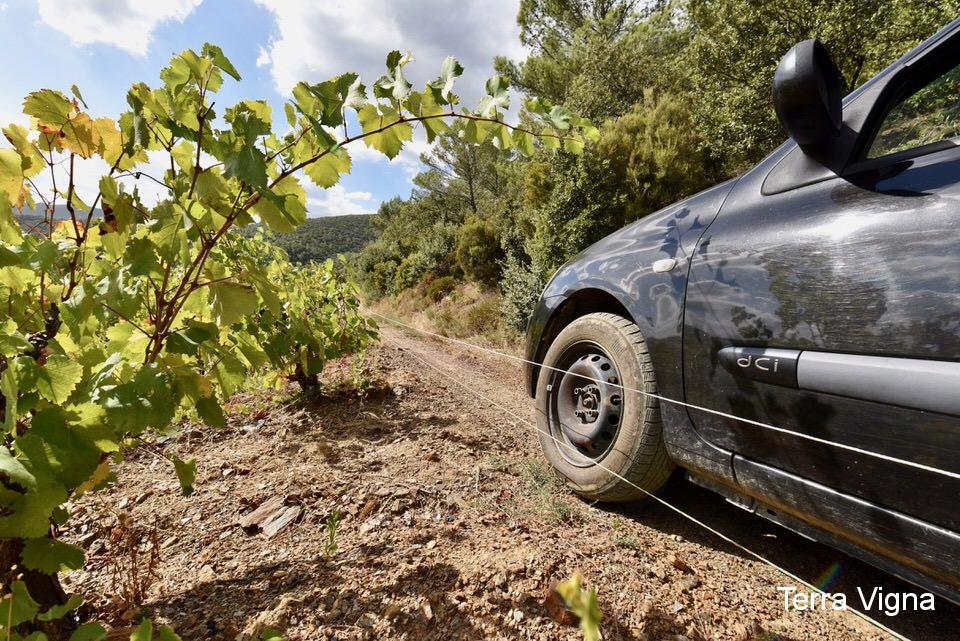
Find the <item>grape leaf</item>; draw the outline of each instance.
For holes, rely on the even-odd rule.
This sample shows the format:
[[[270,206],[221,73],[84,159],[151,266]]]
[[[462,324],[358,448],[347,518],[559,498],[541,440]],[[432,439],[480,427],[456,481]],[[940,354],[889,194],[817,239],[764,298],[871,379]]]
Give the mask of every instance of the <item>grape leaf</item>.
[[[401,117],[396,111],[384,106],[382,112],[373,105],[366,105],[359,110],[358,116],[364,136],[363,140],[366,145],[382,153],[392,160],[399,154],[404,142],[412,140],[412,129],[409,123],[401,121]]]
[[[74,594],[69,597],[65,604],[52,606],[46,611],[38,615],[37,618],[40,621],[47,622],[61,619],[67,614],[79,608],[84,603],[83,599],[80,595]]]
[[[196,477],[196,461],[192,459],[185,461],[174,455],[171,460],[174,466],[177,477],[180,484],[183,496],[188,497],[193,494]]]
[[[61,92],[48,89],[43,89],[28,94],[23,104],[23,113],[35,117],[43,124],[59,127],[67,122],[73,109],[71,102]]]
[[[456,59],[452,56],[447,58],[442,62],[441,71],[439,77],[429,83],[433,97],[438,104],[456,104],[457,98],[452,92],[453,87],[457,78],[462,75],[464,69]]]
[[[39,605],[30,595],[24,581],[14,581],[10,586],[11,591],[0,599],[0,619],[4,627],[9,626],[14,627],[26,622],[33,621],[39,611]]]
[[[8,206],[16,204],[19,200],[23,182],[22,158],[15,149],[0,149],[0,192],[6,192],[7,197],[2,199]]]
[[[328,188],[338,183],[341,174],[349,173],[351,168],[351,161],[349,156],[344,149],[337,149],[336,151],[330,152],[305,168],[306,175],[317,185],[322,188]]]
[[[30,357],[17,358],[17,381],[21,390],[37,390],[42,397],[54,403],[65,403],[82,376],[83,370],[82,365],[65,355],[56,354],[47,357],[45,364],[39,365]]]
[[[253,212],[257,214],[272,230],[278,232],[291,231],[306,220],[306,194],[294,176],[288,176],[270,190],[264,189],[258,190],[261,198],[253,208]]]
[[[198,414],[205,424],[212,427],[221,427],[225,426],[226,422],[221,406],[214,396],[201,396],[196,402],[195,406]]]
[[[69,641],[103,641],[107,638],[107,633],[99,623],[91,622],[93,623],[86,623],[78,627],[71,635]]]
[[[257,297],[251,286],[228,282],[213,283],[208,287],[212,309],[216,323],[221,326],[230,326],[257,311]]]
[[[46,537],[26,539],[21,555],[22,561],[26,568],[36,570],[51,575],[61,572],[66,572],[84,567],[85,557],[83,550],[79,547]]]
[[[481,116],[490,118],[496,116],[499,110],[508,108],[510,99],[509,94],[509,83],[508,79],[502,76],[494,76],[486,81],[486,90],[487,94],[480,101],[477,111]]]
[[[240,81],[241,77],[239,73],[228,58],[224,54],[221,48],[210,43],[204,43],[201,52],[202,56],[212,60],[213,64],[229,75],[235,80]]]

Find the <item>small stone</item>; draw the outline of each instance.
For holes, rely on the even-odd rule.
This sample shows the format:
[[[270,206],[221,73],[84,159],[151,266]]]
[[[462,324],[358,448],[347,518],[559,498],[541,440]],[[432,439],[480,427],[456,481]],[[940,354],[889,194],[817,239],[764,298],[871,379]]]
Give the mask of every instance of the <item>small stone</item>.
[[[685,592],[689,592],[701,585],[700,580],[693,576],[687,576],[680,581],[680,585],[681,589]]]
[[[576,622],[576,616],[569,610],[560,596],[556,591],[557,582],[554,581],[544,592],[544,607],[551,618],[558,623],[562,625],[573,626]]]
[[[692,573],[693,571],[691,567],[685,562],[681,558],[674,554],[669,554],[667,560],[678,570],[685,573]]]
[[[680,603],[675,601],[672,606],[671,609],[674,613],[678,613],[686,608],[685,607],[684,605]]]
[[[211,565],[203,565],[197,575],[197,580],[202,583],[211,582],[216,579],[216,573],[214,569]]]

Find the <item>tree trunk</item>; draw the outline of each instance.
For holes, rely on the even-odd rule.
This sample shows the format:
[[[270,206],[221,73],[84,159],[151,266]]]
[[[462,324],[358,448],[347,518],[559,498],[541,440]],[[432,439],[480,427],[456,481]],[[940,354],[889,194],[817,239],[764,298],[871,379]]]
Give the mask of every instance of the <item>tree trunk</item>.
[[[318,389],[320,386],[319,374],[308,374],[303,370],[301,365],[298,362],[293,378],[299,385],[302,391],[312,391]]]

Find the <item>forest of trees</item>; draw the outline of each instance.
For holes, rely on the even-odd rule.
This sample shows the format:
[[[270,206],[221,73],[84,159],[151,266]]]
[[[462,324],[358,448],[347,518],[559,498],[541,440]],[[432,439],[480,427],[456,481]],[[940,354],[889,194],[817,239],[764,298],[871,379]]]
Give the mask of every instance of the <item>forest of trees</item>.
[[[293,263],[304,264],[312,262],[321,262],[329,258],[334,258],[340,254],[355,253],[375,237],[370,215],[342,215],[308,219],[292,232],[279,234],[275,238],[275,242],[286,251]]]
[[[368,295],[377,298],[428,285],[439,278],[469,281],[500,292],[503,319],[520,330],[549,275],[574,254],[626,224],[723,179],[737,175],[761,159],[786,138],[775,117],[771,99],[772,76],[779,59],[795,42],[815,36],[824,42],[844,76],[848,90],[860,85],[959,14],[958,0],[685,0],[646,2],[631,0],[521,0],[518,18],[522,40],[531,52],[525,61],[497,58],[495,66],[526,99],[544,98],[602,124],[600,140],[580,156],[526,157],[496,149],[490,142],[480,146],[466,145],[453,128],[422,159],[426,166],[409,198],[386,201],[372,221],[377,238],[355,257],[355,265]]]

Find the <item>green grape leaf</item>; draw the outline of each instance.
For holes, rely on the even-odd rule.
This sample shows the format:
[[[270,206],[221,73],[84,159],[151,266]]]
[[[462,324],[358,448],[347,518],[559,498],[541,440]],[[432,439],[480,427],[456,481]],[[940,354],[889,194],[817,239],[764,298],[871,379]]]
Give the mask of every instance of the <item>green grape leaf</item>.
[[[547,115],[547,119],[554,128],[561,131],[569,131],[571,124],[571,120],[573,116],[572,112],[564,107],[558,105],[552,107]]]
[[[351,158],[343,148],[328,153],[304,169],[307,176],[318,186],[322,188],[328,188],[338,183],[341,174],[349,173],[351,169]]]
[[[23,623],[33,621],[39,611],[39,604],[32,598],[27,589],[26,584],[22,581],[14,581],[10,586],[10,592],[0,599],[0,620],[3,626],[15,627]]]
[[[108,418],[118,432],[129,432],[134,435],[140,433],[147,428],[161,428],[166,426],[173,417],[176,405],[171,393],[171,383],[165,374],[154,367],[144,367],[138,371],[133,380],[116,386],[101,393],[98,402],[106,411]]]
[[[207,341],[214,339],[217,335],[216,326],[211,324],[193,324],[189,327],[176,331],[168,336],[164,345],[167,352],[193,356],[197,356],[200,345]]]
[[[244,100],[228,109],[224,115],[224,119],[231,124],[233,130],[237,137],[249,145],[253,143],[257,137],[271,134],[272,123],[272,110],[269,104],[261,100]]]
[[[495,147],[501,150],[508,150],[513,144],[513,139],[510,128],[505,125],[499,124],[494,126],[493,131],[493,143]]]
[[[581,154],[585,146],[583,139],[567,136],[569,137],[564,138],[563,145],[563,149],[569,153],[576,154]]]
[[[487,140],[493,132],[498,123],[484,120],[469,120],[463,130],[463,139],[467,142],[473,144],[481,144]]]
[[[201,396],[196,402],[195,406],[198,414],[205,424],[212,427],[224,427],[227,423],[221,407],[215,396],[210,396]]]
[[[239,73],[230,61],[224,54],[221,48],[210,43],[204,43],[201,51],[201,55],[206,58],[212,60],[213,64],[239,82],[241,77]]]
[[[180,637],[168,626],[161,626],[156,632],[155,641],[182,641]]]
[[[130,641],[152,641],[153,635],[153,630],[152,621],[144,618],[131,635],[130,637]]]
[[[223,151],[222,158],[224,165],[224,175],[229,178],[235,178],[253,187],[267,187],[267,176],[266,157],[258,148],[251,144],[239,144],[241,145],[228,147]]]
[[[84,603],[83,599],[80,595],[74,594],[69,597],[65,604],[52,606],[46,611],[38,615],[37,618],[40,621],[47,622],[61,619],[68,613],[78,609]]]
[[[35,117],[43,124],[59,127],[68,121],[73,110],[73,106],[69,99],[60,92],[48,89],[44,89],[28,94],[23,104],[23,113]]]
[[[534,137],[523,131],[519,131],[515,130],[512,135],[514,147],[524,155],[528,157],[534,154],[535,150],[533,141]]]
[[[226,327],[238,322],[255,313],[258,307],[258,300],[255,292],[250,286],[229,282],[220,282],[212,284],[208,287],[210,299],[215,320],[218,325]]]
[[[319,110],[320,124],[335,128],[343,123],[343,108],[356,108],[363,105],[366,101],[366,90],[357,73],[347,73],[335,78],[307,88],[316,97]]]
[[[441,71],[439,77],[429,83],[431,92],[437,104],[455,104],[457,101],[457,96],[452,93],[455,81],[463,73],[464,69],[454,57],[448,57],[442,62]]]
[[[45,160],[35,145],[29,139],[29,133],[27,129],[15,124],[11,124],[2,130],[5,137],[13,146],[21,157],[21,169],[24,177],[29,178],[43,171],[46,166]]]
[[[404,142],[412,140],[412,129],[409,123],[401,121],[401,117],[396,111],[384,106],[382,112],[373,105],[366,105],[359,110],[358,116],[364,136],[363,140],[366,145],[382,153],[392,160],[399,154]]]
[[[388,54],[386,61],[388,72],[374,83],[374,95],[378,98],[391,98],[395,101],[399,102],[405,99],[410,92],[412,86],[405,78],[402,70],[405,65],[412,61],[412,55],[408,54],[403,54],[395,50]]]
[[[18,203],[23,184],[22,158],[16,150],[12,149],[0,149],[0,192],[6,192],[7,197],[2,199],[0,206],[6,205],[8,207]]]
[[[181,486],[183,496],[188,497],[192,495],[196,478],[196,460],[192,459],[185,461],[174,455],[170,458],[174,466],[176,475]]]
[[[33,417],[30,429],[15,440],[15,447],[33,466],[34,471],[43,470],[59,483],[66,487],[73,488],[87,480],[99,466],[102,452],[70,427],[69,422],[70,415],[61,407],[49,406],[38,411]]]
[[[221,356],[220,361],[214,368],[214,374],[225,398],[232,396],[245,379],[248,373],[246,366],[236,356],[226,353]]]
[[[417,117],[424,118],[422,122],[426,131],[428,142],[432,142],[440,135],[449,130],[449,126],[443,118],[444,110],[436,100],[432,91],[426,91],[422,93],[412,93],[408,99],[408,109]]]
[[[22,240],[23,236],[21,227],[14,216],[10,201],[6,195],[4,190],[0,187],[0,241],[8,243],[12,245],[18,245]]]
[[[70,89],[72,94],[84,107],[84,109],[89,109],[85,101],[82,96],[80,91],[76,84],[72,84]]]
[[[484,117],[490,118],[495,117],[500,109],[505,109],[509,107],[510,98],[509,93],[509,81],[506,77],[500,76],[495,76],[487,80],[486,85],[486,89],[487,95],[482,98],[478,106],[477,112]]]
[[[18,384],[21,390],[37,390],[42,397],[54,403],[60,404],[65,403],[83,375],[83,369],[81,365],[66,355],[55,354],[47,357],[45,364],[40,365],[28,357],[17,358],[17,376]]]
[[[26,568],[39,571],[50,575],[75,570],[84,566],[85,556],[83,550],[79,547],[46,537],[27,539],[21,554],[23,563]]]
[[[69,641],[104,641],[107,636],[105,629],[98,623],[93,622],[81,625],[70,636]]]
[[[279,232],[291,231],[301,224],[306,220],[306,194],[294,176],[288,176],[269,190],[265,189],[258,190],[261,197],[252,209],[255,214],[274,231]]]
[[[573,576],[557,585],[556,590],[570,610],[579,618],[581,630],[584,636],[584,641],[600,641],[599,625],[602,618],[598,603],[595,589],[586,590],[581,586],[582,578],[580,574],[574,574]]]

